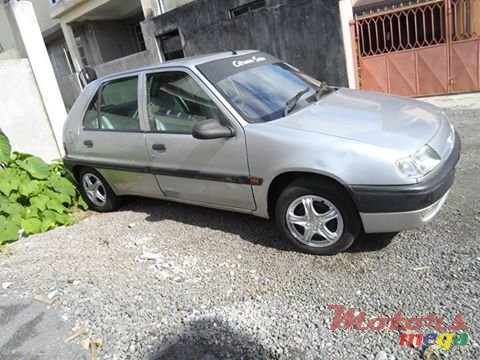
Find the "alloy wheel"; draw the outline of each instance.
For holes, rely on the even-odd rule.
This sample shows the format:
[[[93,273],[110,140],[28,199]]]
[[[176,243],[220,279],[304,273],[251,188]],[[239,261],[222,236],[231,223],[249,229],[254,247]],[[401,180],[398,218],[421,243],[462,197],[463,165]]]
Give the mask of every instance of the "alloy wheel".
[[[289,230],[294,237],[303,244],[313,247],[324,247],[332,245],[339,240],[343,233],[344,225],[343,218],[337,207],[330,201],[322,197],[314,195],[307,195],[295,199],[289,206],[286,213],[286,223]]]
[[[103,184],[99,178],[95,175],[91,173],[84,173],[82,180],[83,187],[88,198],[93,204],[97,206],[102,207],[106,204],[107,200],[107,195],[106,190]]]

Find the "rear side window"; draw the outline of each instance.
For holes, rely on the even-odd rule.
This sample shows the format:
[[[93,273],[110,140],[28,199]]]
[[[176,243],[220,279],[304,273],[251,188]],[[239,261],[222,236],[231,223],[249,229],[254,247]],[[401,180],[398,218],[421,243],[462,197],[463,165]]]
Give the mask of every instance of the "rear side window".
[[[86,112],[83,123],[84,129],[95,129],[117,131],[131,131],[140,130],[138,107],[138,76],[110,81],[103,85],[92,100]]]

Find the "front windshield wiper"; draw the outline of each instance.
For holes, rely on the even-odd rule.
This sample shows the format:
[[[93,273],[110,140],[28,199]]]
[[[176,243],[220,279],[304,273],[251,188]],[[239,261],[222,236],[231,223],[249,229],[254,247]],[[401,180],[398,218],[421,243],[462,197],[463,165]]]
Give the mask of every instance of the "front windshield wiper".
[[[295,107],[298,102],[303,95],[310,91],[310,89],[312,88],[308,87],[303,90],[299,92],[294,96],[286,102],[286,105],[284,111],[284,117],[288,115]]]

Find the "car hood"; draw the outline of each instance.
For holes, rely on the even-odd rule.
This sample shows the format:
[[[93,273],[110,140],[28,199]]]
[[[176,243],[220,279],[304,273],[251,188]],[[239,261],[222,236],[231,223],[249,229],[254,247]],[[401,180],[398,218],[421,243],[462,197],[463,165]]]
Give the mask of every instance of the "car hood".
[[[272,125],[313,132],[359,141],[386,148],[408,153],[412,152],[424,145],[438,132],[446,119],[441,110],[432,105],[416,100],[377,93],[340,88],[336,91],[324,97],[319,101],[281,119],[271,122]]]

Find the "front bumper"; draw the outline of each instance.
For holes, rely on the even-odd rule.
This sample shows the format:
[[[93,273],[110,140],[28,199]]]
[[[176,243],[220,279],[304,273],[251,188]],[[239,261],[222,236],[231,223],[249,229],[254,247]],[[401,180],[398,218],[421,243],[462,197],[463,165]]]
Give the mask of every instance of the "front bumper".
[[[422,182],[411,185],[387,186],[351,186],[350,192],[360,214],[363,224],[366,233],[393,232],[416,228],[433,219],[445,202],[455,177],[455,167],[459,160],[461,145],[458,133],[456,133],[454,148],[445,162]]]
[[[447,193],[435,203],[423,209],[413,211],[384,213],[360,213],[365,233],[379,233],[394,232],[417,228],[433,219],[438,213],[447,199],[449,192],[448,190]]]

